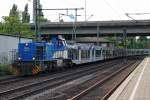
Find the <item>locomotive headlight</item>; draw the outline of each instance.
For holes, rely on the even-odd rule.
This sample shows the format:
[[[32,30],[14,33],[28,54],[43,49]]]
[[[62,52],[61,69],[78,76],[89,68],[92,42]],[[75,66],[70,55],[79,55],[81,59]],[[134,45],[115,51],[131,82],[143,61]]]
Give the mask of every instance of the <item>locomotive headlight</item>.
[[[35,57],[33,57],[32,60],[35,60]]]
[[[28,46],[28,43],[25,43],[25,46]]]
[[[21,60],[20,56],[19,58],[18,56],[18,60]]]

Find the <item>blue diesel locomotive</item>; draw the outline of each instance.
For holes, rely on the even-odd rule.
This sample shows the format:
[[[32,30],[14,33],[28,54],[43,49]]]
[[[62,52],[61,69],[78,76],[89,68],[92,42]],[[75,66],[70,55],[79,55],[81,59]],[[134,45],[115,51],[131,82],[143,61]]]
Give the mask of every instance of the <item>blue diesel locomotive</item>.
[[[68,56],[67,52],[68,48],[65,39],[59,36],[53,36],[50,42],[37,42],[23,43],[19,43],[18,48],[18,53],[16,59],[13,61],[12,66],[15,71],[17,75],[29,75],[36,74],[43,71],[50,71],[59,67],[61,67],[63,68],[67,66],[67,67],[71,67],[73,64],[71,60]]]

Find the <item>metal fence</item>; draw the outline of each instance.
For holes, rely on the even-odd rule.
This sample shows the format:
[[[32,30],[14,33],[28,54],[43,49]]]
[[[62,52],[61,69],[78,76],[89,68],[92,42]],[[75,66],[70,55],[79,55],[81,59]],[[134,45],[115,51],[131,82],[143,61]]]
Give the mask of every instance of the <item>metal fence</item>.
[[[15,49],[13,50],[12,50],[8,52],[2,52],[0,55],[0,64],[11,64],[16,58],[17,60],[17,50]]]

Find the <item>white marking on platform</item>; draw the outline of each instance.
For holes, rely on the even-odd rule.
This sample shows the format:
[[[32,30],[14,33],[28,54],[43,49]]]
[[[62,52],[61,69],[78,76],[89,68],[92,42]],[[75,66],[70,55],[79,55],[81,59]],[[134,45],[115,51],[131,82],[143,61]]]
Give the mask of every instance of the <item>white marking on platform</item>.
[[[130,97],[129,100],[133,100],[138,87],[144,73],[148,60],[148,58],[146,58],[145,64],[139,77],[137,83],[136,81],[136,85],[135,85]]]
[[[145,61],[144,59],[137,67],[125,80],[117,89],[108,99],[109,100],[118,100],[119,95],[122,93],[129,83],[133,78],[136,73]]]

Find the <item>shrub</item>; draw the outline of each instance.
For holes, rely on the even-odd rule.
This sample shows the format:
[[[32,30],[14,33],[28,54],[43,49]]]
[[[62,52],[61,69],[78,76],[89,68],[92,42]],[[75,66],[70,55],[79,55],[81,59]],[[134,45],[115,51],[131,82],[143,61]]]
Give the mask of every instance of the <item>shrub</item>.
[[[9,75],[13,74],[12,69],[9,65],[6,65],[0,64],[0,75]]]

